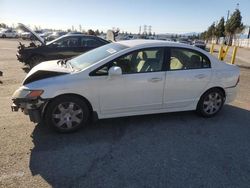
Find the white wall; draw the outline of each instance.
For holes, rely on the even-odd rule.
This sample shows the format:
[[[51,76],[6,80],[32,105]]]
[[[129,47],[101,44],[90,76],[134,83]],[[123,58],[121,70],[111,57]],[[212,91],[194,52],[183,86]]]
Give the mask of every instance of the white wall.
[[[232,44],[236,46],[245,47],[250,48],[250,39],[233,39],[233,40]]]

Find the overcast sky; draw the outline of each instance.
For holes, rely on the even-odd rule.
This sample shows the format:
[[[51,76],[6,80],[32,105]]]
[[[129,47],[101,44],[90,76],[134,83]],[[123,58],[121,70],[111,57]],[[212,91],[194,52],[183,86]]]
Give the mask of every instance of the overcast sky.
[[[235,9],[238,2],[239,4],[239,8],[242,14],[244,24],[250,25],[250,0],[211,0],[207,1],[203,0],[104,0],[44,0],[40,1],[32,0],[0,0],[0,23],[4,22],[10,25],[20,22],[32,26],[40,26],[43,28],[67,29],[73,26],[78,29],[80,23],[83,29],[99,29],[105,31],[114,27],[118,27],[122,31],[138,33],[140,25],[152,25],[152,31],[158,33],[177,33],[200,32],[206,30],[209,25],[214,21],[219,20],[223,15],[226,19],[228,9],[232,13]]]

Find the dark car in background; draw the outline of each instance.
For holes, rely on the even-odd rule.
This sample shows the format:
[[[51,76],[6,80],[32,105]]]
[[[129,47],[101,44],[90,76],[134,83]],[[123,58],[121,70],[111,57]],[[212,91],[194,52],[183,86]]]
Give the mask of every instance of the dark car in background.
[[[106,44],[110,42],[96,36],[92,36],[81,34],[67,34],[60,37],[50,42],[45,42],[43,38],[42,38],[37,34],[22,24],[19,25],[23,30],[27,30],[32,33],[36,40],[42,44],[38,45],[33,42],[26,48],[24,44],[20,43],[17,54],[17,59],[27,65],[33,67],[43,61],[61,59],[65,59],[73,57],[81,54],[85,52]]]
[[[206,46],[205,42],[201,40],[196,40],[193,42],[193,46],[195,46],[200,48],[204,50],[205,50]]]
[[[181,43],[191,45],[192,43],[192,41],[190,39],[186,38],[180,38],[176,41],[179,43]]]

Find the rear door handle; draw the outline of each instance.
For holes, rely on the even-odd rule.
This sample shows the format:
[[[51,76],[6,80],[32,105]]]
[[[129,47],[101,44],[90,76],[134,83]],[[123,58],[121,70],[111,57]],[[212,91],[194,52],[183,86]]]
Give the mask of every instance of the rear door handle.
[[[204,74],[199,74],[194,76],[196,77],[194,78],[202,79],[206,77],[208,77]]]
[[[156,78],[152,78],[148,80],[151,82],[157,82],[162,81],[162,78],[154,77]]]

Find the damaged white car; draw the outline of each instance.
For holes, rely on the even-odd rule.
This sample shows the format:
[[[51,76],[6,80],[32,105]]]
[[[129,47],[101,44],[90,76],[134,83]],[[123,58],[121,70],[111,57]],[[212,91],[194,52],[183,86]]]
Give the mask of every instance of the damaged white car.
[[[193,46],[183,44],[152,40],[130,40],[111,43],[95,49],[77,57],[69,60],[51,61],[44,62],[34,67],[28,74],[24,80],[22,85],[13,95],[12,99],[13,101],[12,110],[16,112],[20,108],[24,113],[30,115],[30,120],[37,123],[43,120],[47,124],[61,132],[70,132],[84,126],[90,118],[100,119],[145,114],[161,113],[179,111],[196,110],[199,114],[205,117],[209,117],[213,116],[219,112],[224,104],[233,101],[236,96],[239,79],[239,67],[227,64],[218,60],[205,51]]]

